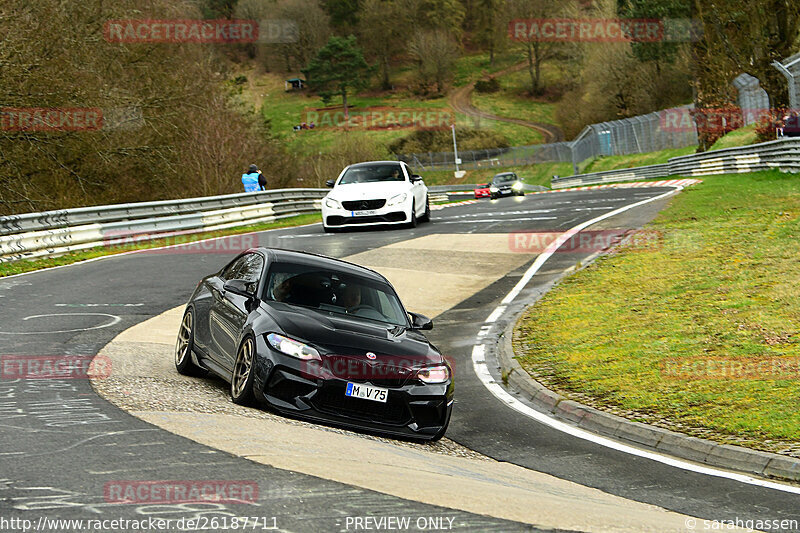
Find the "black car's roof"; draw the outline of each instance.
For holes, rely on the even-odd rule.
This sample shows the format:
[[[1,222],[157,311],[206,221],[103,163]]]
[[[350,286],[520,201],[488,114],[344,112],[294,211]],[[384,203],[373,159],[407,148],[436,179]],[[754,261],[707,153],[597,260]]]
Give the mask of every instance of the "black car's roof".
[[[312,253],[274,248],[257,248],[270,258],[270,261],[287,262],[297,263],[307,265],[316,265],[328,268],[336,269],[342,272],[370,278],[374,280],[389,283],[386,278],[374,271],[362,266],[342,260]]]

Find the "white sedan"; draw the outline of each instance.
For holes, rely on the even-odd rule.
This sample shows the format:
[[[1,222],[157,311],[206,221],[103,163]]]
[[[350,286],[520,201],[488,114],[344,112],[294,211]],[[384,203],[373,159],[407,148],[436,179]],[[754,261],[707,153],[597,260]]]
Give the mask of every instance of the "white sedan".
[[[396,161],[376,161],[354,164],[345,168],[336,180],[329,180],[326,184],[334,189],[322,200],[322,211],[323,225],[326,232],[348,226],[366,226],[390,224],[404,224],[414,228],[418,221],[427,221],[430,217],[430,211],[427,188],[419,175],[415,175],[405,163]]]

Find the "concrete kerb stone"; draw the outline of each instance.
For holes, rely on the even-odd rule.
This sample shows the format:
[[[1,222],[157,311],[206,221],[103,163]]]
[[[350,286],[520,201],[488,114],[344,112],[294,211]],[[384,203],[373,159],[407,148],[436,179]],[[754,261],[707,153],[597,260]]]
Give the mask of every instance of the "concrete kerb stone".
[[[513,350],[512,337],[517,321],[524,314],[524,309],[517,312],[504,331],[497,345],[497,356],[502,373],[506,378],[507,384],[515,388],[539,410],[552,414],[557,419],[568,422],[587,431],[684,459],[734,471],[793,481],[800,481],[800,460],[785,456],[715,442],[652,426],[607,413],[568,399],[545,387],[529,375],[517,361]]]
[[[795,479],[800,479],[800,462],[790,457],[778,456],[773,456],[764,469],[763,475],[771,477],[797,480]]]

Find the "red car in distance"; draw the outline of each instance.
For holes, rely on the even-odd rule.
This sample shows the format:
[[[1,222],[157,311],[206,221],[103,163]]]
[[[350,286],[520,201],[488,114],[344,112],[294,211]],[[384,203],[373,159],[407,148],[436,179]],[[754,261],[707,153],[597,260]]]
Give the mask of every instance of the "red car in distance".
[[[484,184],[478,184],[474,190],[474,196],[476,199],[486,197],[491,197],[491,193],[489,188],[491,184],[488,183]]]

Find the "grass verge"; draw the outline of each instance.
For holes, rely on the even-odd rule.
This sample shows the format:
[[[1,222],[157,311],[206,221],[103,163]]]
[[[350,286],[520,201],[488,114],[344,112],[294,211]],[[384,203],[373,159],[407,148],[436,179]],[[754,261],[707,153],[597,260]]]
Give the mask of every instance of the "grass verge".
[[[696,147],[692,146],[688,147],[673,149],[667,149],[659,151],[637,154],[614,156],[600,156],[590,161],[585,167],[581,168],[582,173],[596,172],[667,163],[670,158],[675,157],[692,154],[696,152]]]
[[[751,125],[732,131],[721,137],[713,144],[710,150],[717,150],[726,148],[737,147],[753,144],[757,142],[756,124]]]
[[[800,269],[800,182],[794,175],[772,172],[703,177],[704,183],[686,189],[647,227],[660,235],[659,245],[645,248],[624,247],[563,281],[523,315],[515,332],[515,350],[523,367],[543,383],[581,401],[636,419],[723,441],[768,449],[771,442],[791,447],[800,442],[800,364]]]
[[[248,233],[315,223],[321,221],[321,216],[317,214],[307,214],[282,219],[272,222],[251,225],[233,229],[192,234],[169,238],[165,238],[116,247],[106,247],[102,246],[53,257],[48,257],[31,260],[23,260],[5,263],[0,263],[0,278],[7,276],[75,263],[98,257],[114,255],[130,251],[148,249],[218,237]]]

